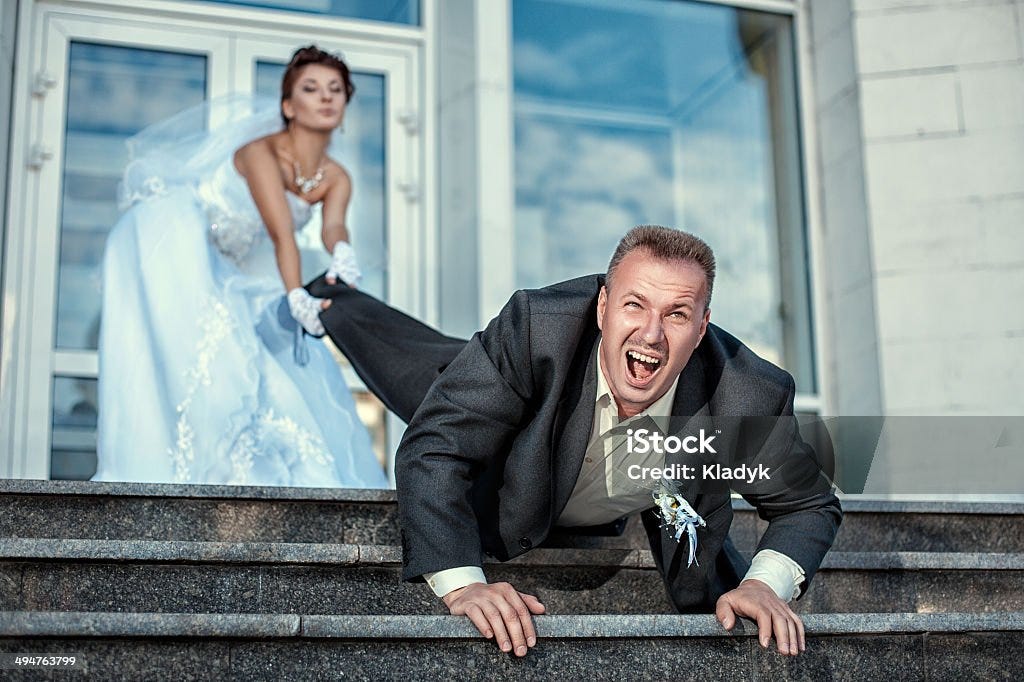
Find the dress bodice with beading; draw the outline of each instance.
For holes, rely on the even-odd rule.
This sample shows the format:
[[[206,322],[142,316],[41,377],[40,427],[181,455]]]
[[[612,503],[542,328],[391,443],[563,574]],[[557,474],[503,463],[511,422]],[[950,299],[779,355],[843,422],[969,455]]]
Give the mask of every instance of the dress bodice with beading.
[[[232,158],[228,157],[205,181],[198,184],[196,191],[200,202],[206,211],[210,240],[220,252],[239,265],[245,262],[252,251],[261,241],[268,238],[268,234],[245,179],[236,169]],[[311,219],[312,209],[310,204],[290,191],[285,192],[295,231],[300,229]]]

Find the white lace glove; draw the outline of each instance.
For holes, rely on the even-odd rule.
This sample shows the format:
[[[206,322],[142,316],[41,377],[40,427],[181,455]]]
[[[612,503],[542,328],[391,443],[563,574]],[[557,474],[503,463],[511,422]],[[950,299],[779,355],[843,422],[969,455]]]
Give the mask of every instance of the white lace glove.
[[[339,240],[335,245],[332,252],[332,261],[326,273],[327,278],[339,279],[350,286],[357,286],[361,277],[361,272],[356,260],[355,252],[351,245],[347,242]]]
[[[304,288],[298,287],[288,292],[287,298],[291,315],[310,334],[317,337],[325,335],[325,329],[318,316],[321,311],[321,304],[324,299],[312,297]]]

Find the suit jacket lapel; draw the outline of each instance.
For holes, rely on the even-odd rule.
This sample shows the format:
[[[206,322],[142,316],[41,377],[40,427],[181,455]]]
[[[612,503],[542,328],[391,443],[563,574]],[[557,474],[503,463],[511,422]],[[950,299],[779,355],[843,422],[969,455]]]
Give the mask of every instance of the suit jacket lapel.
[[[710,396],[705,395],[705,376],[703,362],[699,354],[694,353],[681,373],[673,405],[672,415],[676,417],[706,416],[710,414],[708,403]]]
[[[552,524],[556,521],[567,503],[579,476],[593,424],[597,386],[596,357],[599,335],[588,333],[579,347],[582,351],[575,360],[571,376],[567,377],[565,393],[559,403],[552,433],[552,447],[554,452],[552,473],[554,482],[552,506]]]
[[[681,429],[687,434],[695,432],[693,425],[699,423],[710,414],[705,384],[705,375],[703,362],[699,354],[694,353],[680,375],[672,410],[671,430],[676,431]],[[698,487],[695,481],[681,480],[676,482],[679,492],[694,505],[698,494]],[[666,465],[689,462],[682,453],[666,455]],[[688,420],[692,420],[684,426]]]

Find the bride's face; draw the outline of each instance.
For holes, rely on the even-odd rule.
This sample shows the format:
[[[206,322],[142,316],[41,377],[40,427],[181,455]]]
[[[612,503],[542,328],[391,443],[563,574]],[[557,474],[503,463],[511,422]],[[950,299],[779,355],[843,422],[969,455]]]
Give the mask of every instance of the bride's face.
[[[319,64],[309,64],[302,69],[296,81],[289,98],[282,102],[282,111],[287,118],[297,125],[316,130],[332,130],[341,124],[346,108],[346,99],[344,83],[340,73],[331,67]]]

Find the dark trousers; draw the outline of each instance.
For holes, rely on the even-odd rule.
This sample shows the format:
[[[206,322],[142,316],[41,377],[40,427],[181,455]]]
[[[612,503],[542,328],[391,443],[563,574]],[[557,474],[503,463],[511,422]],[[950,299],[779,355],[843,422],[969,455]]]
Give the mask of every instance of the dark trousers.
[[[370,390],[393,412],[408,423],[426,395],[432,383],[463,348],[467,340],[447,336],[371,296],[342,284],[328,285],[322,276],[306,286],[313,296],[332,299],[332,306],[320,316],[329,337],[348,359],[354,370]]]

